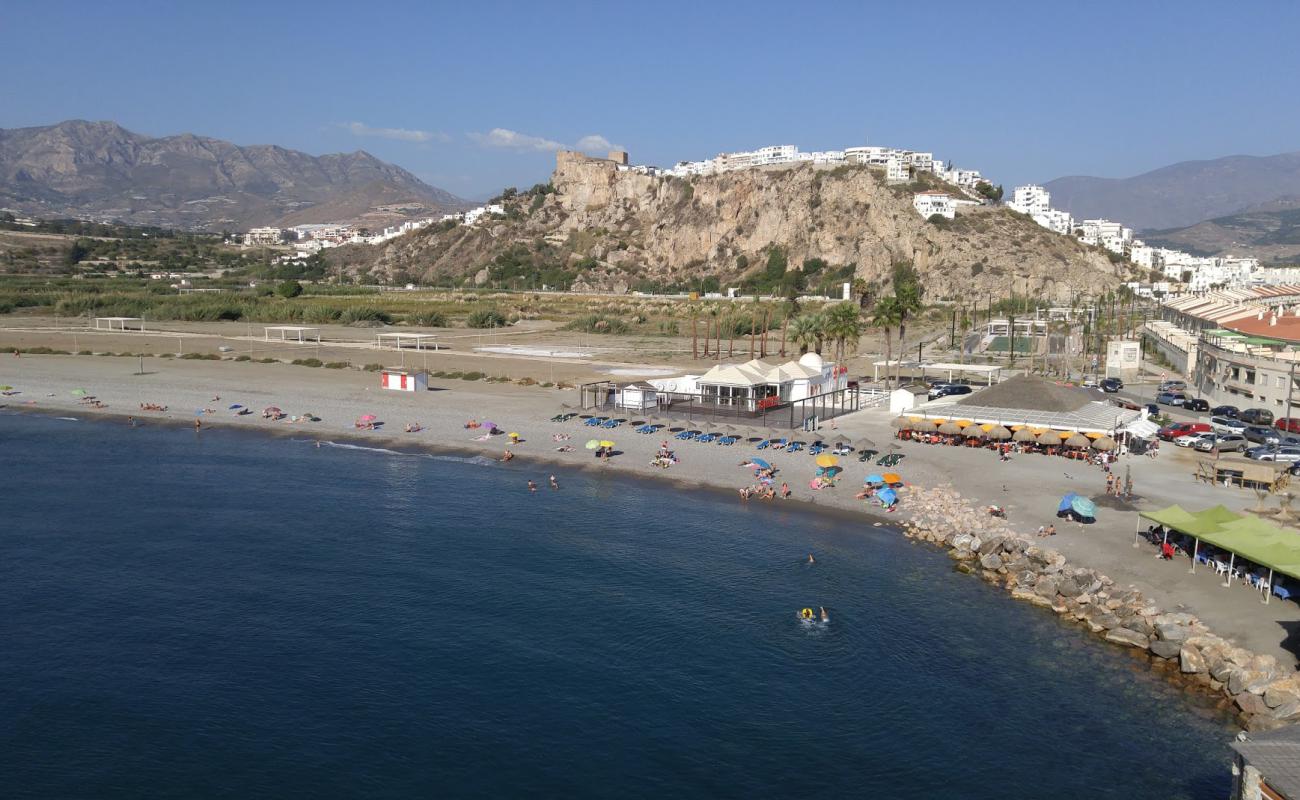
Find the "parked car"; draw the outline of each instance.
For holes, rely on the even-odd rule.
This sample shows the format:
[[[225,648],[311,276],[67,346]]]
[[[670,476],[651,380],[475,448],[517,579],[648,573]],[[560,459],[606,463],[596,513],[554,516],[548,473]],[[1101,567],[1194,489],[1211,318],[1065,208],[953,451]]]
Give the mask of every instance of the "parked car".
[[[1236,406],[1228,405],[1221,405],[1211,409],[1211,414],[1216,416],[1229,417],[1235,419],[1239,417],[1240,411]]]
[[[1101,387],[1104,392],[1109,393],[1115,393],[1122,389],[1124,385],[1120,379],[1111,377],[1101,381]]]
[[[1157,431],[1157,437],[1162,440],[1167,441],[1172,441],[1178,437],[1187,435],[1211,432],[1211,427],[1205,423],[1178,422],[1168,425],[1162,428]]]
[[[1136,402],[1120,397],[1111,398],[1111,403],[1120,408],[1131,410],[1143,410],[1143,406],[1141,406]]]
[[[1212,440],[1216,435],[1212,432],[1195,432],[1181,435],[1176,437],[1172,440],[1175,445],[1181,447],[1192,447],[1203,439],[1208,438]]]
[[[1175,392],[1166,391],[1158,394],[1156,399],[1159,404],[1174,406],[1181,406],[1187,398],[1183,394]]]
[[[1210,452],[1216,448],[1221,452],[1238,451],[1244,450],[1248,443],[1244,436],[1237,434],[1212,434],[1212,435],[1199,437],[1193,445],[1194,449],[1201,452]]]
[[[945,384],[934,387],[929,391],[928,397],[931,401],[942,397],[969,394],[972,392],[972,387],[964,385],[954,384]]]
[[[1300,462],[1300,447],[1294,446],[1284,447],[1266,447],[1254,448],[1246,453],[1247,457],[1261,461],[1287,462],[1292,463]]]
[[[1270,425],[1274,422],[1274,417],[1272,412],[1266,409],[1258,408],[1249,408],[1239,413],[1238,418],[1242,421],[1252,425]]]
[[[1248,427],[1246,423],[1234,418],[1226,416],[1212,416],[1208,422],[1215,433],[1223,435],[1232,434],[1241,434],[1244,429]]]
[[[1182,392],[1186,390],[1186,382],[1179,380],[1165,380],[1160,385],[1158,391],[1163,392]]]
[[[1148,416],[1155,417],[1160,416],[1160,408],[1155,404],[1145,404],[1144,409]]]
[[[1280,418],[1274,423],[1274,427],[1278,430],[1290,433],[1300,433],[1300,418]]]
[[[1261,425],[1253,425],[1246,428],[1242,433],[1246,439],[1257,444],[1264,445],[1275,445],[1279,444],[1281,440],[1279,435],[1274,429]]]
[[[1182,405],[1183,409],[1187,411],[1198,412],[1208,412],[1210,408],[1208,401],[1202,398],[1187,398]]]
[[[1099,388],[1099,379],[1094,375],[1082,378],[1081,386],[1084,388]]]

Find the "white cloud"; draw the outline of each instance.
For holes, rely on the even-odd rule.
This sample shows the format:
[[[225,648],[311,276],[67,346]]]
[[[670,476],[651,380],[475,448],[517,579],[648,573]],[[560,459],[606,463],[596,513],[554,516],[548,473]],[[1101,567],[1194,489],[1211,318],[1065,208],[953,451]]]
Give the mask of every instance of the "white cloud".
[[[602,135],[596,134],[590,134],[579,139],[576,146],[578,150],[585,152],[608,151],[614,149],[624,149],[620,146],[612,143]]]
[[[495,128],[486,133],[468,133],[469,138],[484,147],[540,152],[552,152],[565,148],[562,143],[540,137],[533,136],[502,128]]]
[[[359,121],[352,121],[341,125],[356,137],[370,137],[412,142],[427,142],[431,141],[446,142],[451,138],[444,133],[429,131],[395,128],[373,127]]]
[[[515,150],[522,152],[552,152],[563,149],[574,149],[586,152],[596,152],[619,148],[602,135],[593,134],[582,137],[575,145],[568,145],[542,137],[530,135],[502,128],[495,128],[486,133],[471,132],[467,134],[471,140],[484,147]]]

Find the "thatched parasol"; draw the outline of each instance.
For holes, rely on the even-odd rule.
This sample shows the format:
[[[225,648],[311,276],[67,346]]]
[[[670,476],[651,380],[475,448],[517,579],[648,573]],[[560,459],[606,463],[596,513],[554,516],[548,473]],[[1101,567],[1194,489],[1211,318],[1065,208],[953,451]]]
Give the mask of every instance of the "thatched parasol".
[[[988,431],[986,435],[988,439],[996,441],[1004,441],[1012,438],[1012,434],[1010,430],[1000,425],[994,427]]]
[[[1055,431],[1051,430],[1047,430],[1038,435],[1037,439],[1040,444],[1050,446],[1056,446],[1062,443],[1060,435]]]
[[[954,421],[948,421],[938,427],[938,432],[947,435],[960,435],[963,429]]]
[[[903,416],[899,416],[892,420],[890,424],[893,428],[903,430],[910,429],[912,424],[910,420]]]
[[[1012,438],[1016,442],[1033,442],[1037,439],[1035,435],[1030,429],[1022,426],[1020,429],[1015,431]]]
[[[974,423],[966,425],[962,430],[962,434],[967,437],[972,438],[984,438],[987,433],[981,425]]]
[[[935,429],[937,423],[933,420],[923,419],[919,421],[912,421],[909,427],[913,430],[933,432]]]
[[[1092,448],[1102,451],[1109,451],[1114,449],[1116,445],[1115,441],[1109,437],[1105,436],[1092,440]]]
[[[1088,439],[1084,434],[1076,433],[1065,441],[1065,445],[1071,447],[1087,448],[1091,446],[1092,440]]]

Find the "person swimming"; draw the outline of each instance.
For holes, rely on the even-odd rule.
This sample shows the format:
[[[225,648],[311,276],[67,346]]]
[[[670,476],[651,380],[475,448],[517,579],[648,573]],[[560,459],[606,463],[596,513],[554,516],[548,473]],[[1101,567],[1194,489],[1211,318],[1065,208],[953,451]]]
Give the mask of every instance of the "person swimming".
[[[550,483],[550,487],[554,490],[558,490],[559,488],[557,480],[554,475],[550,475],[549,481]]]
[[[827,612],[824,607],[819,607],[820,611],[820,621],[824,623],[829,622],[829,616]]]
[[[812,564],[816,564],[813,554],[810,553],[808,556],[807,563]]]
[[[528,488],[530,492],[536,492],[537,487],[534,481],[530,479],[527,483]]]

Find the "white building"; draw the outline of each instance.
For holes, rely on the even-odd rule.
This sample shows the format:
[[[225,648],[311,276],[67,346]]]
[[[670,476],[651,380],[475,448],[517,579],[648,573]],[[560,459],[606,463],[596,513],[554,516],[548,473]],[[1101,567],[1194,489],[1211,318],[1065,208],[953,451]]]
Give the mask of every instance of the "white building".
[[[930,190],[914,195],[913,203],[915,208],[922,217],[927,219],[936,214],[940,215],[950,220],[955,218],[955,205],[952,197],[947,193],[935,190]]]
[[[886,164],[886,179],[887,183],[904,183],[911,180],[910,168],[906,160],[900,157],[891,157]]]
[[[746,411],[753,412],[776,404],[797,401],[843,388],[847,385],[846,372],[833,363],[827,363],[816,353],[808,352],[795,361],[775,366],[757,359],[737,365],[719,364],[693,381],[706,402],[726,406],[736,406]],[[656,387],[663,389],[659,381],[650,381]]]
[[[964,188],[973,188],[979,183],[984,180],[981,173],[977,170],[953,169],[942,172],[942,177],[948,182]]]
[[[1041,186],[1032,184],[1016,187],[1014,191],[1012,199],[1008,204],[1011,209],[1020,213],[1032,216],[1037,215],[1045,215],[1052,211],[1050,203],[1050,193]]]
[[[256,246],[275,245],[282,244],[284,240],[284,231],[276,227],[251,228],[244,238],[244,244],[247,246]]]
[[[502,204],[491,204],[474,208],[464,213],[462,225],[473,225],[486,215],[499,215],[504,213],[504,208]]]

